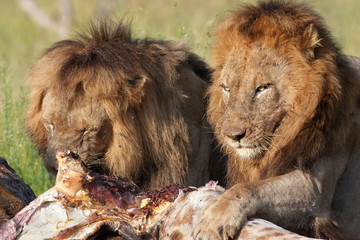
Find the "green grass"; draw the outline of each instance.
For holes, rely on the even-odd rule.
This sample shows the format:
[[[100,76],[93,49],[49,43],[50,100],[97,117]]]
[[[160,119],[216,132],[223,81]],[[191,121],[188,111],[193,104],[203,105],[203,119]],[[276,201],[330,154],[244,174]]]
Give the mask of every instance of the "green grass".
[[[22,178],[30,185],[37,195],[45,191],[53,185],[53,179],[50,179],[34,146],[29,139],[24,128],[23,121],[28,92],[26,77],[32,63],[34,63],[43,50],[59,39],[55,33],[44,30],[31,21],[21,10],[13,0],[2,0],[0,4],[0,142],[0,156],[6,159]],[[134,0],[122,1],[105,0],[97,1],[108,5],[112,12],[112,19],[123,19],[132,21],[133,35],[139,38],[146,37],[184,41],[192,50],[211,63],[209,56],[209,47],[212,41],[210,34],[213,27],[221,18],[227,14],[227,10],[232,10],[242,3],[255,1],[249,0],[245,1],[229,0],[150,0]],[[324,18],[329,28],[346,54],[360,56],[360,41],[358,35],[360,31],[360,16],[357,12],[360,8],[360,1],[356,0],[304,0],[311,4]],[[75,32],[82,32],[87,29],[90,21],[96,20],[96,5],[94,0],[72,0],[73,16],[70,37]],[[35,1],[53,18],[59,17],[57,1],[43,0]]]
[[[0,109],[2,114],[0,116],[0,155],[9,161],[9,163],[23,179],[27,183],[30,185],[36,194],[42,193],[53,185],[53,179],[50,179],[32,142],[27,137],[23,122],[26,99],[25,91],[21,86],[20,88],[12,82],[6,66],[0,66]],[[13,92],[18,92],[18,96],[16,98]]]

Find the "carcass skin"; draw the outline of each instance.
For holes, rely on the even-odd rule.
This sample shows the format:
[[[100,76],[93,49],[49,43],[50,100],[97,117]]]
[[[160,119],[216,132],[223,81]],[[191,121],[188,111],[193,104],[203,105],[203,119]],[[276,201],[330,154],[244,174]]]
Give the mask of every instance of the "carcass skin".
[[[170,185],[159,190],[143,192],[133,183],[126,179],[106,176],[88,171],[83,163],[72,153],[58,152],[59,169],[55,186],[32,202],[14,217],[0,227],[0,239],[105,239],[109,236],[118,236],[118,239],[191,239],[192,228],[200,218],[202,210],[212,201],[219,197],[225,190],[212,181],[204,187],[199,188],[187,187],[179,185]],[[256,219],[247,222],[236,239],[310,239],[290,232],[264,220]]]

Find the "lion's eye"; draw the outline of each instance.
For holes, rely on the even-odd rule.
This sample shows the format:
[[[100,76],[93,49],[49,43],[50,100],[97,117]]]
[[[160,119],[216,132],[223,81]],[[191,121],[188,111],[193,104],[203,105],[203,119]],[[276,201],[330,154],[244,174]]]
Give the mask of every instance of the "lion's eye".
[[[129,84],[132,88],[141,88],[145,83],[147,79],[145,78],[147,77],[135,77],[127,80]]]
[[[55,131],[55,124],[51,122],[47,121],[44,121],[45,125],[45,127],[53,132]]]
[[[257,94],[264,91],[265,90],[269,88],[271,84],[269,83],[265,83],[267,84],[263,84],[256,88],[255,93],[256,94]]]
[[[224,92],[228,93],[229,91],[230,93],[230,88],[222,84],[221,85],[221,86]]]
[[[83,136],[87,135],[91,132],[86,129],[84,129],[80,131],[82,133],[82,137]]]

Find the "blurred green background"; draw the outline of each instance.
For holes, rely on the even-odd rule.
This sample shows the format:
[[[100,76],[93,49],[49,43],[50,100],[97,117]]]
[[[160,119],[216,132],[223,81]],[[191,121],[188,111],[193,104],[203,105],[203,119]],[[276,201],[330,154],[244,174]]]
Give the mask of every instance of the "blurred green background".
[[[23,118],[27,100],[28,90],[26,82],[28,72],[31,66],[45,49],[58,40],[73,36],[78,32],[85,32],[90,22],[110,17],[114,20],[123,19],[132,21],[133,36],[137,38],[146,37],[184,41],[192,50],[210,63],[209,54],[209,46],[212,40],[210,34],[214,25],[231,10],[235,10],[241,4],[254,2],[256,1],[226,0],[0,0],[0,156],[6,159],[17,172],[33,189],[37,195],[45,191],[53,185],[54,179],[50,179],[42,164],[42,161],[26,134],[23,123]],[[360,0],[307,0],[310,5],[323,16],[328,27],[339,44],[343,48],[343,52],[351,55],[360,56],[360,40],[358,36],[360,29]],[[34,18],[42,16],[38,23]]]

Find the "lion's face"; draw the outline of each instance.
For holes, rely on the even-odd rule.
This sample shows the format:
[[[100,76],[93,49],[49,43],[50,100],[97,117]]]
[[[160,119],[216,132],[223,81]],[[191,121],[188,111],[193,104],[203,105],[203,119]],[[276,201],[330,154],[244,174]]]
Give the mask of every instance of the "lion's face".
[[[50,91],[44,97],[42,109],[42,120],[46,133],[47,142],[46,151],[44,154],[44,162],[48,171],[52,173],[56,173],[57,167],[57,160],[55,159],[56,151],[61,150],[71,150],[75,152],[88,164],[93,167],[98,167],[110,143],[113,136],[112,124],[107,116],[103,106],[98,101],[86,99],[78,102],[69,108],[64,104],[63,100],[58,98]]]
[[[127,73],[123,70],[118,78],[121,78],[120,85],[115,94],[110,92],[106,94],[106,84],[100,86],[82,83],[73,88],[74,94],[70,97],[61,96],[61,88],[51,88],[45,91],[41,104],[39,124],[44,132],[44,145],[40,146],[41,152],[44,158],[45,166],[49,172],[55,174],[57,170],[57,161],[55,157],[58,150],[63,151],[69,150],[77,153],[84,162],[90,167],[104,172],[104,162],[108,155],[115,154],[120,157],[124,158],[121,154],[127,155],[130,158],[137,158],[141,141],[136,131],[138,124],[134,116],[136,115],[129,106],[136,106],[141,102],[143,86],[145,82],[144,76],[138,77],[134,77],[134,73]],[[80,75],[88,76],[80,71],[73,76],[73,79],[81,79]],[[93,80],[89,77],[89,82],[101,82],[95,76]],[[99,74],[104,80],[106,75],[106,69],[103,74]],[[115,95],[120,92],[121,96]],[[111,81],[110,76],[107,81]],[[40,132],[40,128],[36,131]]]
[[[223,102],[221,121],[216,123],[216,132],[222,143],[229,149],[234,150],[239,157],[246,160],[256,159],[262,157],[272,145],[275,137],[280,134],[278,131],[287,115],[291,110],[291,105],[294,90],[298,87],[296,83],[296,76],[291,73],[294,67],[290,62],[274,49],[266,47],[261,43],[253,43],[251,47],[246,49],[242,48],[241,49],[233,48],[229,53],[216,80],[212,87],[212,91],[218,94],[210,94],[211,101],[216,101],[215,98],[220,97],[219,101]],[[293,85],[289,86],[288,81],[295,82]]]

